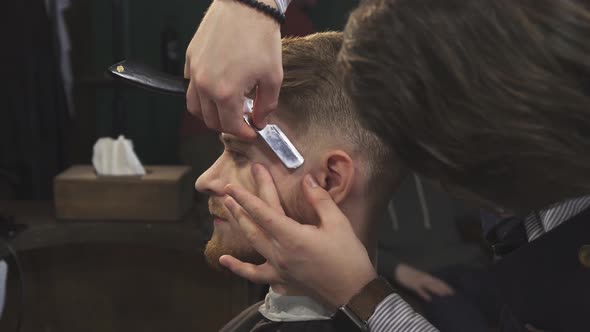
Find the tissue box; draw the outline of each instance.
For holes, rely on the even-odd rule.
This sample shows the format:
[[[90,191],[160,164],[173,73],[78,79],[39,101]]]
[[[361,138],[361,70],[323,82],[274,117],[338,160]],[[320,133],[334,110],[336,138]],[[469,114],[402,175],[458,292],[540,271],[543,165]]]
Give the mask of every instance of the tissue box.
[[[54,178],[54,196],[57,218],[66,219],[121,220],[147,220],[151,221],[162,220],[178,220],[185,216],[192,205],[193,200],[194,186],[190,168],[185,166],[146,166],[146,175],[140,176],[97,176],[93,166],[87,165],[77,165],[68,169]]]

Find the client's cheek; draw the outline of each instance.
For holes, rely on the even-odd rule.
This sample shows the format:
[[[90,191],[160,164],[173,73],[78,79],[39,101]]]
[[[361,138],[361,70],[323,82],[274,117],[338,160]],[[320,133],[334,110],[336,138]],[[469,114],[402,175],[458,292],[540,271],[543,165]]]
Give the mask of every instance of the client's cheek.
[[[316,225],[318,221],[316,216],[312,209],[307,202],[301,191],[297,190],[298,191],[292,191],[293,195],[287,200],[288,204],[285,204],[285,211],[288,216],[302,224],[309,224]]]
[[[255,195],[257,194],[257,189],[256,191],[257,186],[256,182],[251,170],[251,167],[244,167],[244,169],[240,171],[240,173],[237,180],[232,183],[234,183],[242,187],[247,190],[251,193]]]

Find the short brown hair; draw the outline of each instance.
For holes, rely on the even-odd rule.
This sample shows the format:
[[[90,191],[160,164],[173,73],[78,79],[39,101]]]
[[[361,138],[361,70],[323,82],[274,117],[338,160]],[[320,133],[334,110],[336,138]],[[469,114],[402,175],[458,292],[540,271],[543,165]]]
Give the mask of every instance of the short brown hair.
[[[371,187],[376,195],[386,195],[388,191],[393,191],[401,175],[403,169],[392,148],[388,146],[372,132],[359,125],[360,118],[349,97],[346,95],[336,60],[342,44],[343,37],[341,32],[322,32],[303,37],[283,39],[282,53],[284,77],[279,99],[279,109],[276,116],[285,118],[292,130],[308,145],[322,144],[328,142],[335,143],[339,147],[347,147],[357,156],[362,156],[367,162]]]
[[[576,0],[367,0],[352,14],[345,31],[345,39],[339,61],[342,66],[347,91],[362,114],[363,123],[395,148],[410,169],[448,185],[466,189],[477,196],[509,208],[537,208],[568,198],[590,193],[590,41],[590,13]]]

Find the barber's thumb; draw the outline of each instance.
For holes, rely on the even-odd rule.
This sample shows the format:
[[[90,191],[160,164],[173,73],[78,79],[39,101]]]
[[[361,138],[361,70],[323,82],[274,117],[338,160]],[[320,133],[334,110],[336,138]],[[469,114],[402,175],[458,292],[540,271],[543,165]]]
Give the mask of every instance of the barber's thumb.
[[[334,201],[328,192],[318,184],[316,180],[309,174],[304,177],[304,194],[308,203],[312,206],[320,220],[322,225],[335,224],[342,220],[347,220]]]
[[[267,118],[269,114],[276,110],[278,106],[278,100],[280,91],[281,81],[276,82],[270,81],[263,81],[265,82],[260,82],[256,90],[256,98],[254,102],[254,107],[252,116],[254,124],[257,128],[262,128],[266,126],[268,122]]]
[[[183,72],[184,74],[184,78],[189,79],[190,79],[190,64],[188,58],[185,63]]]

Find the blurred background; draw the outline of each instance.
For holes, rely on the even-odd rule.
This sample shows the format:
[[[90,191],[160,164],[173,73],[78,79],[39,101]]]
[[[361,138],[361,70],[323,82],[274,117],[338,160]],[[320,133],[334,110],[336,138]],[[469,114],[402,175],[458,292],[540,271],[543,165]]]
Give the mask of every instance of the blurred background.
[[[182,134],[199,132],[197,120],[186,120],[184,102],[174,97],[163,96],[116,84],[103,74],[108,66],[124,59],[135,59],[170,73],[182,75],[185,50],[210,1],[191,1],[185,0],[153,1],[114,0],[110,1],[43,0],[9,1],[3,10],[6,17],[4,64],[5,80],[9,89],[3,89],[4,99],[9,102],[3,107],[0,135],[2,147],[0,169],[19,177],[13,188],[18,199],[45,199],[51,197],[51,178],[70,164],[90,162],[93,143],[100,137],[124,135],[132,140],[136,151],[144,164],[172,164],[181,162],[179,143]],[[285,25],[285,35],[297,35],[343,27],[348,13],[354,7],[355,1],[325,1],[301,1],[301,7],[293,6],[290,22]]]
[[[210,233],[210,221],[202,207],[204,200],[192,192],[189,210],[176,220],[62,220],[56,213],[54,178],[74,165],[90,165],[94,143],[98,138],[124,136],[132,141],[135,152],[144,165],[186,166],[188,171],[181,176],[190,183],[217,158],[220,148],[216,135],[205,128],[201,122],[187,113],[182,99],[147,92],[117,83],[104,74],[108,66],[124,59],[135,59],[173,75],[182,75],[185,50],[210,2],[193,0],[8,0],[3,2],[2,103],[0,112],[0,239],[16,251],[17,259],[6,249],[1,249],[8,265],[6,287],[0,287],[0,303],[4,303],[0,324],[0,331],[29,331],[215,331],[249,304],[260,299],[262,289],[228,274],[209,270],[202,257],[202,248]],[[479,212],[454,200],[416,176],[409,176],[383,216],[378,270],[396,283],[394,271],[401,261],[424,271],[432,271],[454,265],[486,266],[489,258],[479,235]],[[304,35],[318,31],[342,29],[350,12],[359,2],[351,0],[294,0],[287,13],[287,21],[282,30],[284,36]],[[409,288],[407,296],[420,309],[420,300]],[[95,204],[105,197],[98,195]]]

